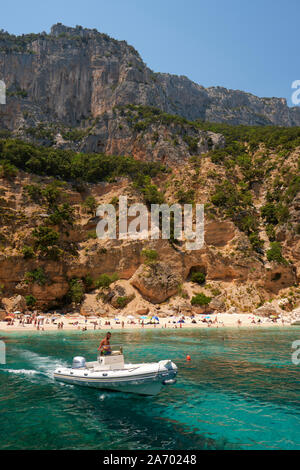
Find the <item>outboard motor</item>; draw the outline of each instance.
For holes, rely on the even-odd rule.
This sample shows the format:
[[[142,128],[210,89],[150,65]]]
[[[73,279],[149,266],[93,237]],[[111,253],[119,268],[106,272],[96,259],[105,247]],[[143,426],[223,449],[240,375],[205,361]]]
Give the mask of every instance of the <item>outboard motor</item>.
[[[84,357],[78,356],[73,358],[72,368],[74,369],[85,368],[86,366],[86,359]]]

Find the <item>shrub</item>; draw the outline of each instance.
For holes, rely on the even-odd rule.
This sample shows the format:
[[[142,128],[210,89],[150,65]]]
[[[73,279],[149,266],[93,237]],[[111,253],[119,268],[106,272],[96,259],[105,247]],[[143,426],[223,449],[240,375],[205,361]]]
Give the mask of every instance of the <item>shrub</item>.
[[[69,288],[68,297],[70,301],[75,303],[76,304],[80,304],[82,301],[84,297],[84,290],[82,281],[76,278],[73,278],[69,283]]]
[[[55,207],[49,217],[49,223],[53,224],[54,225],[63,225],[67,224],[72,226],[75,218],[73,208],[67,203],[63,203],[62,205]]]
[[[91,230],[93,231],[89,231],[87,234],[87,239],[97,239],[97,234],[95,230]]]
[[[116,196],[115,196],[111,199],[110,204],[113,205],[115,207],[117,207],[119,203],[119,198]]]
[[[211,302],[212,298],[207,296],[206,295],[202,293],[199,293],[192,297],[191,302],[192,305],[200,306],[204,306],[209,304]]]
[[[150,264],[155,262],[158,258],[158,254],[156,250],[150,249],[143,249],[142,252],[142,254],[145,259],[145,264]]]
[[[36,303],[37,301],[35,297],[31,294],[30,294],[26,296],[25,297],[26,305],[29,307],[33,307]]]
[[[226,209],[228,214],[234,214],[239,207],[245,208],[251,205],[252,201],[252,197],[250,192],[243,187],[239,190],[236,186],[226,180],[223,184],[216,185],[215,193],[211,196],[211,202],[215,205],[224,209]]]
[[[211,152],[210,151],[211,160],[214,164],[218,164],[223,163],[228,154],[228,153],[226,150],[222,149],[217,149]]]
[[[164,202],[164,198],[163,194],[159,191],[156,185],[152,184],[151,179],[149,175],[142,175],[137,178],[137,179],[134,184],[134,187],[140,191],[143,194],[145,202],[149,205],[154,204],[161,204]]]
[[[283,264],[286,264],[287,262],[283,256],[282,255],[282,249],[280,243],[275,241],[271,243],[271,247],[267,252],[267,257],[268,261],[272,261]]]
[[[276,235],[274,228],[274,225],[270,224],[269,223],[266,227],[266,233],[270,241],[275,241]]]
[[[46,202],[50,207],[54,205],[59,201],[60,197],[60,191],[59,186],[61,185],[57,182],[53,182],[48,185],[42,191],[42,195]]]
[[[253,232],[249,234],[249,240],[252,246],[255,251],[261,250],[263,248],[264,244],[263,240],[260,239],[258,234],[257,232]]]
[[[93,279],[91,275],[89,274],[85,275],[82,279],[82,281],[85,287],[85,290],[88,290],[92,288],[93,284]]]
[[[40,185],[34,184],[30,184],[32,185],[26,185],[24,188],[24,189],[28,195],[31,201],[38,204],[41,204],[43,200],[42,189]]]
[[[282,204],[283,203],[279,203],[277,207],[277,216],[279,223],[283,223],[287,221],[289,218],[289,210],[287,206]]]
[[[124,308],[133,298],[133,296],[119,296],[116,301],[119,308]]]
[[[66,140],[72,141],[75,142],[82,140],[88,133],[88,130],[76,129],[72,129],[72,130],[62,133],[62,137]]]
[[[215,296],[215,297],[220,295],[221,294],[221,290],[217,288],[212,288],[210,289],[213,296]]]
[[[0,177],[8,179],[15,178],[18,172],[17,168],[12,164],[9,161],[3,160],[1,161],[0,162]]]
[[[59,249],[57,245],[59,240],[59,234],[51,228],[47,226],[42,226],[42,225],[33,230],[32,234],[35,240],[34,245],[36,250],[39,250],[40,254],[49,257],[53,259],[58,259],[59,255]]]
[[[84,209],[90,214],[93,216],[95,215],[97,207],[97,203],[94,197],[92,196],[88,196],[85,200],[83,204]]]
[[[277,225],[278,223],[278,219],[276,213],[276,207],[273,203],[269,202],[268,203],[261,207],[261,216],[265,219],[268,224]]]
[[[198,142],[199,138],[198,137],[194,137],[186,135],[183,137],[183,141],[188,145],[188,149],[190,154],[197,153],[198,149]]]
[[[29,259],[34,258],[35,253],[34,252],[33,248],[29,246],[25,245],[22,250],[23,256],[25,259]]]
[[[185,191],[181,189],[177,191],[176,196],[177,199],[180,204],[193,204],[195,195],[195,191],[193,189]]]
[[[200,285],[205,283],[206,277],[206,275],[204,273],[200,272],[193,272],[191,275],[191,281],[196,283]]]
[[[43,268],[38,268],[32,271],[29,271],[25,273],[25,279],[26,283],[36,283],[40,285],[45,285],[47,280],[44,272]]]
[[[98,279],[95,282],[96,289],[97,288],[106,288],[110,286],[110,284],[111,284],[119,279],[119,277],[116,273],[110,276],[108,274],[104,274],[100,275]]]

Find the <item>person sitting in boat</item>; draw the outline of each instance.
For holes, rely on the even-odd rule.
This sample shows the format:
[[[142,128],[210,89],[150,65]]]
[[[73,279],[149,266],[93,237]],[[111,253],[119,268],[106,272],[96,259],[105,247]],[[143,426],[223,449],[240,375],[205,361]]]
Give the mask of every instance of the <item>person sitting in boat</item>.
[[[108,332],[105,337],[101,342],[98,348],[98,351],[100,351],[100,355],[110,355],[112,351],[111,352],[110,342],[111,334],[112,333]]]

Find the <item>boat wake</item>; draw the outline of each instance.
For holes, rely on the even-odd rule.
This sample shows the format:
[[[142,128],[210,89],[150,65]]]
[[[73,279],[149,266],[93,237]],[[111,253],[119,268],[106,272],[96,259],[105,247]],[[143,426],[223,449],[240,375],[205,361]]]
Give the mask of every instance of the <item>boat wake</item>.
[[[31,351],[25,349],[23,350],[17,350],[18,354],[26,363],[31,369],[22,368],[18,369],[6,368],[0,369],[1,370],[9,373],[16,374],[24,374],[30,376],[38,375],[43,376],[49,379],[53,380],[53,372],[56,368],[65,362],[49,356],[42,356]]]
[[[16,374],[18,375],[23,374],[31,376],[39,374],[41,374],[41,372],[35,370],[25,369],[0,369],[1,372],[5,372],[11,374]]]

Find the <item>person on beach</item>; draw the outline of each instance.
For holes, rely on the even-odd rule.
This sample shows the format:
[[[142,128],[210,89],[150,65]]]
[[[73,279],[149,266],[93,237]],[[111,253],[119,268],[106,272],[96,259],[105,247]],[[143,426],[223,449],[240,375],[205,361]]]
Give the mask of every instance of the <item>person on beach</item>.
[[[105,337],[101,342],[98,348],[98,351],[100,351],[100,354],[103,355],[110,355],[111,353],[111,349],[110,342],[111,334],[112,333],[108,332]]]

